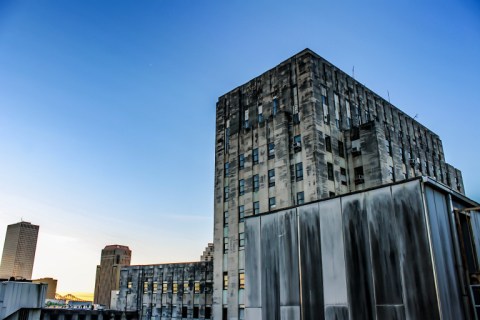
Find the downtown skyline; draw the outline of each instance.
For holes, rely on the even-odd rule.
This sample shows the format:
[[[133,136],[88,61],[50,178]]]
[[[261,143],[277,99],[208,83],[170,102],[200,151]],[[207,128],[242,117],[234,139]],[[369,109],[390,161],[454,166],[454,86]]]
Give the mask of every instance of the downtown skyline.
[[[350,3],[341,6],[307,1],[293,5],[286,2],[211,2],[207,3],[164,1],[98,3],[94,1],[55,2],[5,1],[0,4],[0,174],[0,234],[5,234],[6,226],[24,219],[40,226],[33,278],[52,277],[58,279],[58,292],[93,291],[96,267],[105,244],[128,245],[132,251],[132,264],[147,264],[198,260],[204,248],[213,238],[213,205],[215,106],[218,97],[307,47],[315,51],[439,135],[443,142],[446,160],[462,170],[467,197],[480,200],[480,175],[476,169],[476,120],[480,113],[477,73],[480,69],[480,5],[472,1],[456,1],[385,4],[377,1],[368,6]]]

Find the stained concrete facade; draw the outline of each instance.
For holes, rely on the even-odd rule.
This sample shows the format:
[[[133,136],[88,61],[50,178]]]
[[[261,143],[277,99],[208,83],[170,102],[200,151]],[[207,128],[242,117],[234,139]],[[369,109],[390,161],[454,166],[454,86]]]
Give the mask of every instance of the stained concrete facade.
[[[94,303],[103,305],[110,309],[111,295],[112,290],[119,290],[120,269],[124,266],[129,266],[131,261],[131,251],[128,246],[118,245],[107,245],[102,251],[100,265],[97,265],[95,286],[94,295]]]
[[[213,261],[214,253],[214,244],[209,242],[207,246],[200,257],[200,261]]]
[[[211,319],[213,283],[213,263],[205,261],[199,262],[149,265],[122,267],[120,277],[120,286],[115,309],[129,311],[138,311],[140,319],[148,320],[155,319],[161,320],[180,319]]]
[[[32,309],[20,313],[24,317],[20,317],[20,319],[36,320],[40,319],[40,309],[45,305],[45,297],[47,289],[47,285],[28,282],[12,281],[2,281],[0,284],[0,319],[18,319],[19,311],[26,309]]]
[[[216,110],[216,123],[214,221],[214,315],[216,319],[242,319],[244,315],[244,217],[302,204],[413,177],[425,175],[464,194],[461,172],[446,163],[440,137],[342,71],[310,50],[306,49],[265,73],[219,98]]]
[[[26,279],[30,280],[32,275],[37,243],[39,229],[39,225],[34,225],[28,222],[23,221],[15,224],[9,225],[8,224],[4,245],[0,269],[0,278],[8,278],[13,277],[19,279]]]

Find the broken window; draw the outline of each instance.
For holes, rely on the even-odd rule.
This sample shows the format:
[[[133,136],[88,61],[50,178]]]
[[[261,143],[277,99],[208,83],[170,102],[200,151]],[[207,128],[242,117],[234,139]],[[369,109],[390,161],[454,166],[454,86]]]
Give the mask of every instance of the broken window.
[[[297,152],[301,150],[301,135],[298,135],[294,136],[293,142],[293,146],[294,152]]]
[[[268,159],[272,159],[275,158],[275,144],[273,143],[269,143],[268,146]]]
[[[334,181],[334,173],[333,164],[328,162],[327,165],[327,170],[328,180]]]
[[[327,152],[332,152],[331,139],[331,137],[329,136],[325,136],[325,148]]]
[[[262,105],[259,105],[258,108],[258,122],[261,123],[262,123],[264,119],[263,114],[263,110]]]
[[[340,157],[344,158],[345,156],[344,143],[342,141],[338,140],[338,152]]]

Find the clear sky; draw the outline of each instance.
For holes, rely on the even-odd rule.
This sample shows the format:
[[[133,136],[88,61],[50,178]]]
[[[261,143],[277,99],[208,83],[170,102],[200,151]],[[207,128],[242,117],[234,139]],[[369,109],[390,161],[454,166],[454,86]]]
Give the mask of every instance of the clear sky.
[[[480,90],[480,3],[476,0],[396,1],[239,1],[146,0],[142,1],[84,0],[1,0],[0,6],[0,242],[2,248],[6,225],[24,220],[41,225],[33,277],[57,277],[59,292],[93,291],[96,266],[99,262],[101,249],[108,244],[126,244],[133,250],[133,264],[197,260],[207,243],[213,241],[213,191],[215,104],[218,97],[308,47],[348,73],[355,67],[355,78],[385,98],[389,91],[391,102],[438,134],[442,139],[447,161],[463,171],[467,196],[480,201],[479,138]]]

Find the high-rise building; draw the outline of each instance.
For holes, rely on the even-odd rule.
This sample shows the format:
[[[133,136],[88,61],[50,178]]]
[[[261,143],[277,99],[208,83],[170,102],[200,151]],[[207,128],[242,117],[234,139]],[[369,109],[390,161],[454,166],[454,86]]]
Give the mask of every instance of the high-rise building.
[[[23,221],[9,226],[8,225],[6,234],[0,270],[0,278],[7,278],[14,277],[18,279],[31,279],[33,268],[39,229],[39,225],[34,225],[28,222]]]
[[[437,135],[347,74],[310,50],[305,49],[274,68],[220,97],[216,109],[215,183],[214,208],[214,297],[213,315],[215,319],[244,318],[245,257],[244,252],[244,217],[277,210],[418,176],[428,176],[458,192],[464,193],[461,172],[445,162],[442,142]]]
[[[111,294],[112,290],[119,290],[120,272],[121,267],[130,265],[131,259],[131,251],[128,246],[118,245],[107,245],[102,251],[100,265],[97,266],[94,296],[94,303],[103,305],[109,308],[111,300]]]

